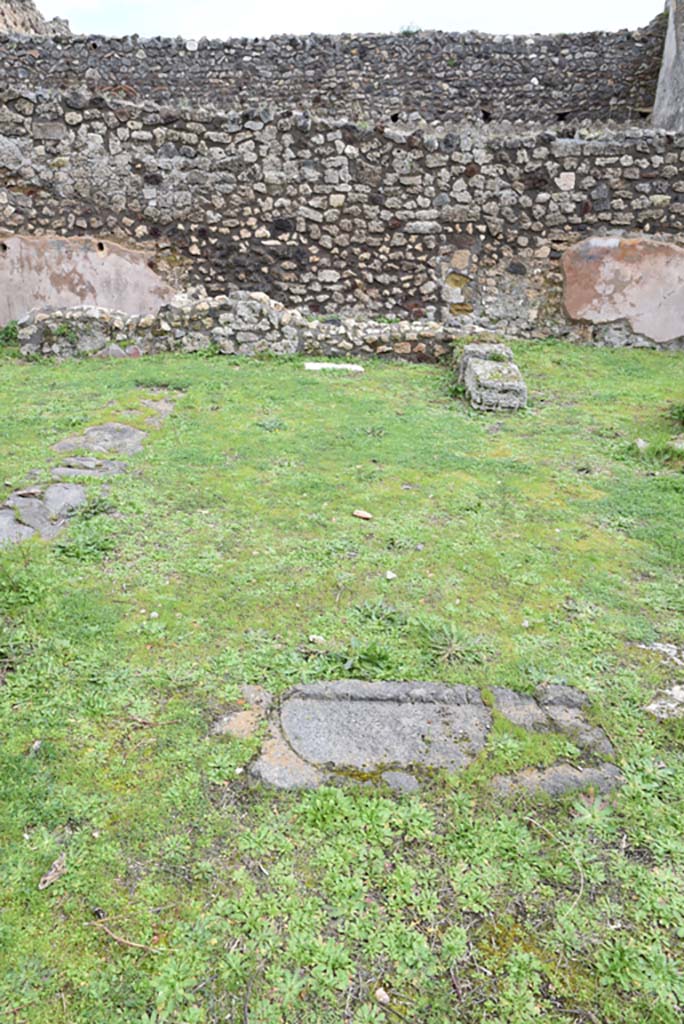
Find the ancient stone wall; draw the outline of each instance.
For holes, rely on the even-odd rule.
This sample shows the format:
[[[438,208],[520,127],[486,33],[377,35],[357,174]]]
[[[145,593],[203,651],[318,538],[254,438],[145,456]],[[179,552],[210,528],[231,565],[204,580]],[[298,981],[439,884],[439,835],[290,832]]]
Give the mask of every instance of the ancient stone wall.
[[[392,317],[454,317],[462,329],[474,324],[517,334],[551,333],[569,329],[562,310],[560,257],[569,246],[593,234],[644,232],[684,241],[684,139],[640,128],[574,133],[569,139],[551,130],[514,134],[462,126],[432,130],[388,123],[372,125],[314,119],[306,114],[225,114],[197,109],[190,113],[151,105],[132,105],[87,93],[24,94],[16,91],[0,97],[0,224],[5,233],[87,235],[146,246],[151,263],[183,284],[204,284],[212,295],[236,289],[260,290],[291,308],[301,307],[314,314],[363,313]]]
[[[226,111],[263,108],[306,110],[321,116],[347,117],[363,124],[417,110],[426,120],[510,121],[553,125],[577,119],[631,122],[647,117],[653,105],[667,21],[660,16],[644,31],[520,37],[430,32],[385,35],[280,37],[221,41],[86,37],[78,36],[55,39],[5,39],[1,40],[0,88],[19,84],[24,87],[68,89],[89,82],[93,89],[137,101],[171,102],[193,108],[210,105]]]

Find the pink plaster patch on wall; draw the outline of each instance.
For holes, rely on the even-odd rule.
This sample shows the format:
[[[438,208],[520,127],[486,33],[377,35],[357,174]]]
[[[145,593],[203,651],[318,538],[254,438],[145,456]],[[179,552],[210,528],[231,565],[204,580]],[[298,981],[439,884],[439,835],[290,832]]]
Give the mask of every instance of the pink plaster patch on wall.
[[[0,324],[19,318],[34,308],[68,308],[80,305],[97,306],[131,315],[154,314],[174,297],[175,290],[160,277],[150,265],[150,256],[141,252],[127,249],[114,243],[90,238],[32,237],[16,236],[0,237]]]
[[[569,248],[562,257],[565,309],[571,319],[603,324],[626,320],[634,332],[658,344],[664,344],[684,336],[684,247],[642,236],[630,238],[608,237],[592,237]]]

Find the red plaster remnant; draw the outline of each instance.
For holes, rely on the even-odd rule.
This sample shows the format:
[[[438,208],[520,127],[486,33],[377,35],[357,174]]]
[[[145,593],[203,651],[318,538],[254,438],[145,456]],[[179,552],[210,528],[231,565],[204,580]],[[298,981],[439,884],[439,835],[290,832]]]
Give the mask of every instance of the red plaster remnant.
[[[115,243],[91,238],[29,237],[15,235],[0,238],[0,324],[22,317],[32,309],[49,307],[62,309],[81,305],[96,306],[130,315],[154,314],[174,297],[175,291],[148,265],[149,254],[125,248]]]
[[[571,319],[588,321],[597,324],[626,321],[634,332],[660,344],[667,343],[684,336],[684,247],[646,237],[592,237],[569,248],[562,257],[565,309]]]

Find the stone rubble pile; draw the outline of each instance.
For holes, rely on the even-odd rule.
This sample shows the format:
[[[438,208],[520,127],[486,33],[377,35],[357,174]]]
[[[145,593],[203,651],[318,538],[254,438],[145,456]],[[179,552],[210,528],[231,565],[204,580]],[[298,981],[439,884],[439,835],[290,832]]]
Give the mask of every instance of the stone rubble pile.
[[[147,432],[127,424],[108,423],[87,428],[82,435],[76,435],[65,439],[52,446],[55,451],[61,453],[87,451],[94,454],[87,456],[70,456],[50,472],[56,482],[44,487],[38,486],[14,491],[0,506],[0,547],[25,541],[37,534],[45,540],[52,540],[65,528],[71,516],[87,503],[87,493],[83,485],[68,481],[74,478],[88,479],[109,477],[124,472],[127,465],[123,461],[93,457],[97,454],[131,455],[140,452]],[[158,427],[174,408],[166,398],[157,400],[145,399],[140,403],[153,412],[146,422],[149,427]]]
[[[419,361],[434,361],[449,353],[452,332],[445,324],[430,320],[379,322],[336,316],[317,318],[296,309],[290,310],[262,293],[236,291],[228,296],[206,297],[197,289],[177,296],[154,316],[128,316],[98,307],[81,306],[60,310],[34,310],[19,323],[19,340],[22,356],[56,356],[62,358],[91,355],[129,357],[172,351],[215,351],[222,354],[253,355],[263,352],[328,356],[355,356],[384,355]]]

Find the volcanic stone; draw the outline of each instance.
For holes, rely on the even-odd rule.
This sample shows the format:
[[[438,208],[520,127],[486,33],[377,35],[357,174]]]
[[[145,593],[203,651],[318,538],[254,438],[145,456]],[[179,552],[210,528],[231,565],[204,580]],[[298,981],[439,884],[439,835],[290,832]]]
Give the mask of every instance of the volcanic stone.
[[[615,764],[605,763],[595,767],[578,768],[572,765],[563,763],[544,769],[527,769],[510,776],[496,778],[493,782],[495,789],[503,795],[510,795],[521,790],[533,793],[542,792],[554,797],[577,790],[590,789],[603,793],[608,792],[620,785],[624,780],[622,774]]]
[[[69,437],[53,446],[57,452],[68,452],[83,449],[98,452],[116,452],[122,454],[134,454],[142,451],[142,441],[146,436],[146,432],[125,424],[115,423],[107,423],[100,426],[89,427],[82,435]]]
[[[457,769],[467,766],[484,746],[491,723],[491,714],[476,689],[465,686],[450,687],[433,684],[402,682],[369,682],[350,680],[340,682],[318,683],[295,689],[283,704],[280,717],[284,737],[297,755],[310,763],[369,771],[383,767],[421,765],[427,767]]]
[[[32,536],[34,532],[32,528],[22,523],[16,518],[15,511],[10,507],[0,508],[0,546],[23,541]]]

